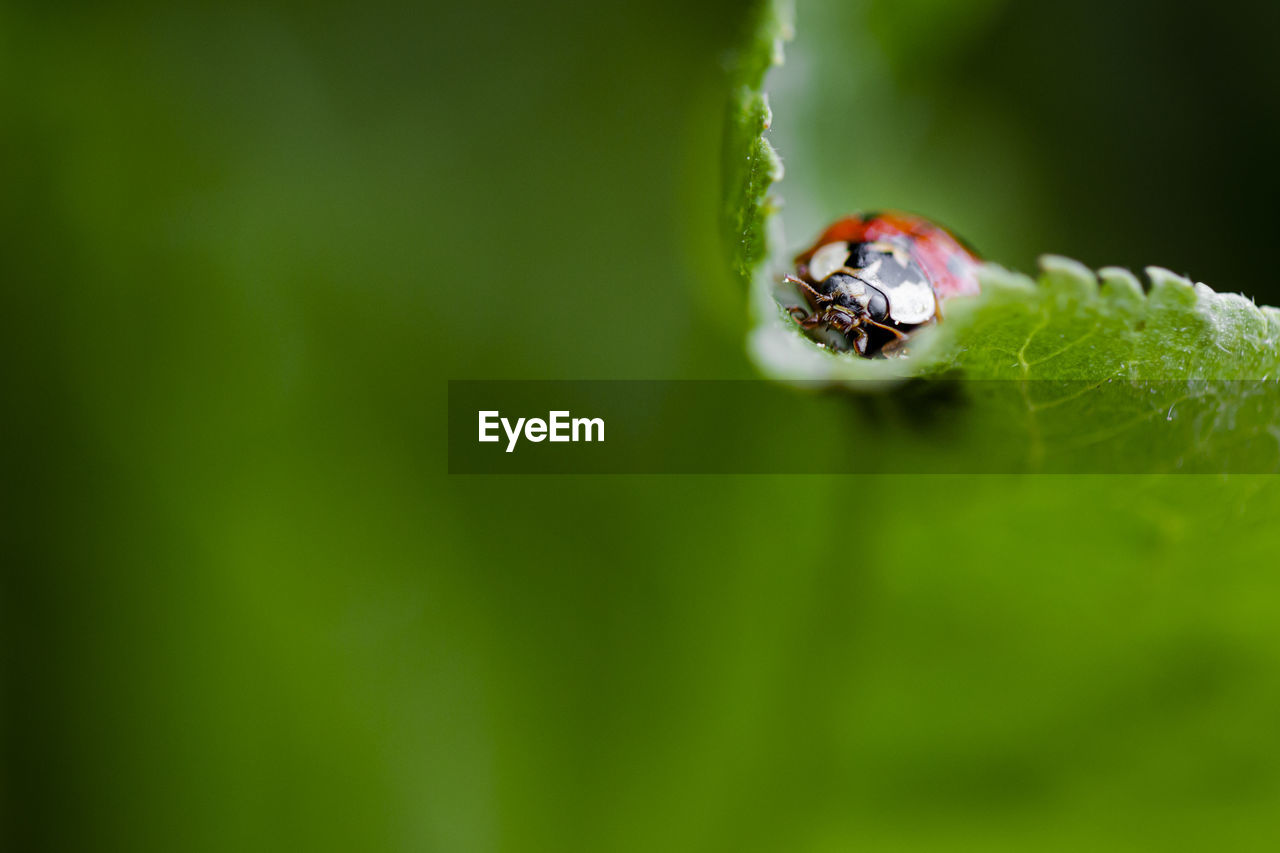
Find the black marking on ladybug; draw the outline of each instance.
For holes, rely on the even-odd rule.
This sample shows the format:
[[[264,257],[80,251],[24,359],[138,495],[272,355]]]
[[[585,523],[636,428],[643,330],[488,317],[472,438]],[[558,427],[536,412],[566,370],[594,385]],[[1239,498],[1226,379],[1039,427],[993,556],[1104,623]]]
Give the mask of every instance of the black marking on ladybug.
[[[873,286],[868,285],[868,289],[870,297],[867,307],[868,312],[872,319],[882,323],[887,319],[889,307],[887,298],[883,292]]]

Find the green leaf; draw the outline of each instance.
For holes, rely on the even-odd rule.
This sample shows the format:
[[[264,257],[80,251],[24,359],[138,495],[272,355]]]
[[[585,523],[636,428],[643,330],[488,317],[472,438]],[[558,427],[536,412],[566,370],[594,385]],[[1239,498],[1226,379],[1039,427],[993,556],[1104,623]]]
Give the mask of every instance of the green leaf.
[[[781,161],[764,134],[770,126],[771,114],[764,88],[765,77],[770,68],[782,62],[784,41],[791,36],[791,4],[785,0],[763,0],[754,4],[744,28],[741,47],[727,61],[731,98],[727,118],[724,153],[724,230],[734,271],[745,281],[750,280],[765,260],[769,250],[766,231],[768,220],[776,210],[768,195],[770,188],[784,174]]]
[[[1066,257],[1045,256],[1038,281],[990,267],[984,273],[982,296],[948,303],[946,321],[938,325],[924,345],[936,360],[926,367],[931,374],[944,367],[963,370],[966,375],[983,379],[1056,380],[1255,380],[1276,376],[1280,368],[1280,310],[1256,305],[1238,294],[1221,294],[1160,268],[1148,268],[1151,290],[1146,294],[1135,277],[1125,269],[1107,268],[1098,275]]]
[[[1132,273],[1109,267],[1098,276],[1074,261],[1051,256],[1043,258],[1038,281],[990,267],[984,276],[982,296],[951,302],[946,320],[931,331],[926,358],[916,361],[921,376],[958,375],[990,392],[985,402],[1008,397],[1000,416],[1018,425],[1028,465],[1061,470],[1173,471],[1280,471],[1280,310],[1259,307],[1237,294],[1220,294],[1163,269],[1149,268],[1150,291],[1145,293]],[[970,417],[979,419],[993,415],[977,407]]]
[[[790,262],[769,240],[780,205],[769,193],[783,172],[776,153],[763,135],[771,123],[764,88],[767,69],[778,62],[788,20],[777,3],[761,3],[734,66],[734,98],[726,141],[726,224],[734,266],[750,289],[754,321],[748,347],[762,373],[778,380],[830,383],[855,391],[878,391],[911,380],[940,384],[963,380],[969,404],[952,423],[968,458],[979,454],[1001,470],[1214,471],[1280,471],[1280,312],[1236,294],[1222,294],[1157,267],[1148,268],[1149,291],[1125,269],[1107,268],[1098,274],[1067,258],[1045,256],[1037,280],[987,264],[980,296],[953,299],[943,306],[943,321],[916,334],[902,357],[871,360],[821,347],[802,332],[782,304],[789,301],[779,284]]]

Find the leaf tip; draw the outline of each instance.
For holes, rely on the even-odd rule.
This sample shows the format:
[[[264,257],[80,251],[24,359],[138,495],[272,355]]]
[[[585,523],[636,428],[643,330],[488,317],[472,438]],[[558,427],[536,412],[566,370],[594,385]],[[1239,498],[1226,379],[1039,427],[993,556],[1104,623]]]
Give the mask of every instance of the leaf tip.
[[[1079,262],[1062,256],[1049,254],[1040,257],[1039,264],[1042,272],[1041,279],[1047,286],[1060,295],[1082,301],[1089,300],[1097,297],[1099,290],[1097,278],[1092,270]]]
[[[1250,299],[1238,293],[1218,293],[1203,283],[1199,283],[1194,286],[1202,305],[1211,309],[1207,312],[1222,336],[1236,336],[1256,349],[1268,349],[1273,336],[1267,314]]]
[[[1028,294],[1035,290],[1035,282],[1024,274],[1012,271],[993,263],[985,263],[979,271],[979,277],[983,291],[1000,291],[1024,294]]]
[[[1162,267],[1150,266],[1144,269],[1151,284],[1149,299],[1154,303],[1161,305],[1184,307],[1193,307],[1197,302],[1199,297],[1192,282],[1188,279]]]
[[[1129,306],[1137,306],[1144,300],[1145,296],[1141,283],[1133,273],[1126,269],[1114,266],[1108,266],[1099,270],[1098,275],[1101,280],[1101,286],[1100,291],[1103,299],[1115,304]]]

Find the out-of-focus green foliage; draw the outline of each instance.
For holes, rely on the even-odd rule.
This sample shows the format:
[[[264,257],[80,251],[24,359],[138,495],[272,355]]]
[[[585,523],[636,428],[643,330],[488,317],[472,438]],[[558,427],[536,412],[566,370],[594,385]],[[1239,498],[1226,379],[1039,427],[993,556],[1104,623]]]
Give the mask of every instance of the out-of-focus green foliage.
[[[745,299],[724,258],[720,227],[726,57],[744,20],[740,3],[9,3],[0,6],[0,369],[5,373],[4,849],[581,851],[1274,849],[1280,791],[1280,491],[1272,478],[1219,477],[460,477],[445,474],[445,379],[502,378],[748,378]],[[1024,268],[1052,248],[1096,265],[1165,259],[1179,271],[1210,274],[1218,255],[1254,276],[1266,214],[1209,202],[1273,180],[1268,4],[1232,3],[1213,16],[1156,3],[934,4],[935,27],[893,12],[898,2],[801,3],[772,132],[789,181],[822,186],[821,202],[788,199],[797,242],[844,208],[892,204],[956,225],[998,262]],[[865,444],[866,412],[778,436],[743,418],[724,422],[767,453],[821,455],[830,441]],[[783,92],[810,84],[874,99],[820,115],[797,118]],[[1168,206],[1163,182],[1221,220],[1210,244],[1185,238],[1210,219],[1143,225]],[[1225,120],[1171,134],[1151,119],[1212,102]],[[850,48],[824,53],[806,47],[815,37]],[[1134,259],[1107,253],[1143,242]]]

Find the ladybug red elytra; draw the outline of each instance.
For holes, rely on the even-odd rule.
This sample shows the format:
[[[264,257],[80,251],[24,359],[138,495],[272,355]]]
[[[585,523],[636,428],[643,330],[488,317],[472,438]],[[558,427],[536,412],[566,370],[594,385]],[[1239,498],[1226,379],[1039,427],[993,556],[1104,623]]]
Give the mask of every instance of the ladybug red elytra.
[[[979,290],[977,271],[981,261],[975,252],[945,228],[913,215],[895,212],[879,212],[849,215],[827,228],[813,246],[796,258],[796,273],[785,278],[797,287],[811,311],[798,305],[790,310],[802,327],[826,344],[838,349],[852,349],[866,358],[898,352],[910,331],[940,319],[939,304],[954,295],[976,294]]]

